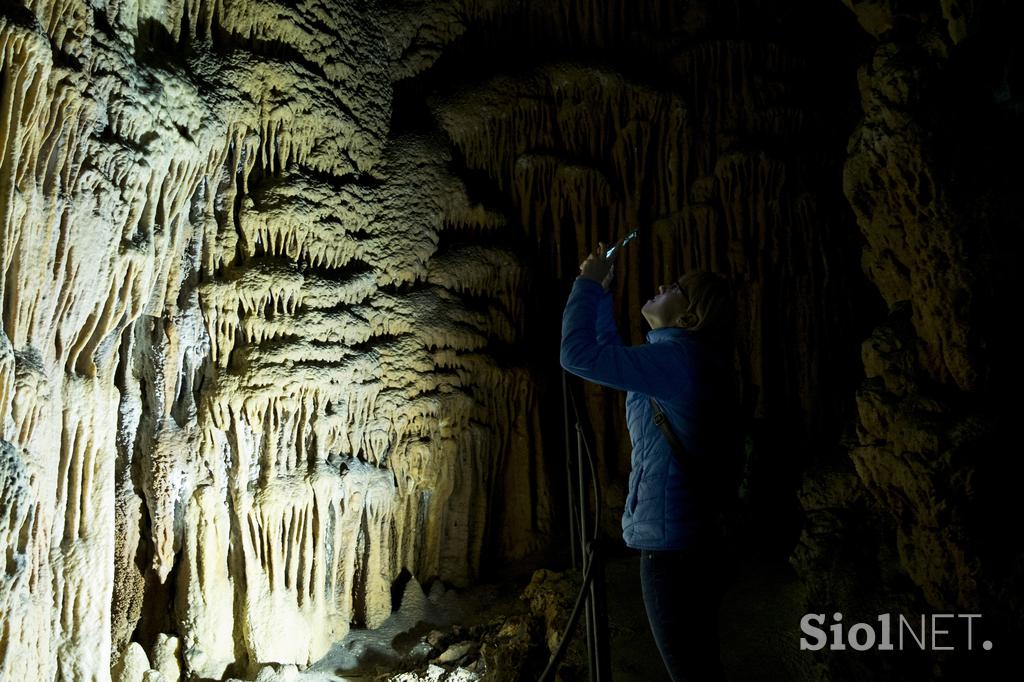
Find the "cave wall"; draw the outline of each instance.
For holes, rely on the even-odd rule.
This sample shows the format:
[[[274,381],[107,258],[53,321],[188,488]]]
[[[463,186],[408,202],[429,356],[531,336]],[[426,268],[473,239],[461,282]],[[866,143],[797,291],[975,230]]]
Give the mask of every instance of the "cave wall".
[[[0,208],[3,214],[2,471],[4,567],[0,584],[0,678],[109,680],[112,662],[137,660],[143,644],[153,668],[177,647],[186,673],[216,680],[268,661],[307,665],[356,624],[375,627],[391,612],[391,584],[404,568],[418,579],[464,584],[476,576],[485,546],[511,558],[536,549],[546,536],[546,480],[529,433],[535,415],[528,373],[514,357],[499,367],[487,347],[516,344],[515,293],[521,274],[515,258],[486,245],[438,255],[439,234],[448,229],[487,230],[494,218],[469,203],[460,183],[446,170],[446,146],[430,135],[389,136],[393,79],[402,72],[382,38],[388,23],[410,23],[354,4],[309,2],[59,2],[5,3],[0,18]],[[533,489],[532,496],[503,493],[505,485]]]
[[[846,2],[873,45],[858,71],[862,117],[850,136],[842,186],[865,240],[862,270],[884,299],[889,311],[860,346],[865,379],[857,391],[856,435],[841,442],[838,454],[807,473],[800,495],[807,521],[793,559],[808,587],[808,604],[832,604],[853,622],[885,613],[980,613],[973,653],[967,650],[960,630],[957,650],[855,658],[835,654],[826,663],[831,679],[996,679],[1021,632],[1022,547],[1016,515],[1010,511],[1021,469],[1012,444],[1011,416],[1019,411],[1020,354],[1012,349],[1011,314],[1020,282],[1015,263],[1020,253],[1019,220],[1010,201],[1020,181],[1021,55],[1007,28],[1020,23],[1020,5],[997,2]],[[991,637],[992,654],[978,647]]]

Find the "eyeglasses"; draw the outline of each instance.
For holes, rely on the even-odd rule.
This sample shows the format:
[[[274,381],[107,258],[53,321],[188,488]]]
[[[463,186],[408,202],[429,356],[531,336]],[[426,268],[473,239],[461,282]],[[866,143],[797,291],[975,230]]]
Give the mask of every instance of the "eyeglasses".
[[[691,306],[691,301],[685,290],[677,280],[668,286],[662,285],[666,294],[672,292],[677,293],[683,296],[686,302],[687,307]]]

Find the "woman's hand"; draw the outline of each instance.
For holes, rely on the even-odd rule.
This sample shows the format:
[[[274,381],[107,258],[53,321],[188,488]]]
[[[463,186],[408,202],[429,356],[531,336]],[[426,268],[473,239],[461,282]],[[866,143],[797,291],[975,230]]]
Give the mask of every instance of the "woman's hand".
[[[614,264],[611,264],[609,268],[608,273],[604,278],[601,283],[605,290],[608,291],[612,282],[614,275]]]
[[[598,247],[580,264],[580,277],[591,279],[601,284],[606,290],[610,284],[613,275],[612,262],[604,257],[606,248],[603,242],[599,242]]]

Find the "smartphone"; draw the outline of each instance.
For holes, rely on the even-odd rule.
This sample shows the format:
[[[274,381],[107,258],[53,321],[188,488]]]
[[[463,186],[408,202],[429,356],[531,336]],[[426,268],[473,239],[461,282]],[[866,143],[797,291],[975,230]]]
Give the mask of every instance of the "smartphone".
[[[626,245],[631,241],[637,237],[638,230],[634,229],[613,246],[606,250],[605,257],[607,259],[612,257],[618,249]]]

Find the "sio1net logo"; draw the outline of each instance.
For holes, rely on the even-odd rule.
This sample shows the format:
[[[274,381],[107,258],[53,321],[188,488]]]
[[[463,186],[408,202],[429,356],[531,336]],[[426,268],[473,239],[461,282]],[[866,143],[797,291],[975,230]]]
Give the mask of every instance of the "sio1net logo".
[[[800,650],[818,651],[826,647],[834,651],[850,649],[857,651],[877,650],[886,651],[910,649],[923,650],[975,650],[975,620],[981,620],[981,614],[940,614],[920,615],[919,621],[909,619],[901,614],[884,613],[877,616],[877,624],[860,622],[844,628],[843,613],[835,612],[832,616],[833,623],[825,628],[826,615],[822,613],[805,614],[800,620]],[[989,652],[993,647],[993,642],[986,639],[981,642],[981,648]]]

